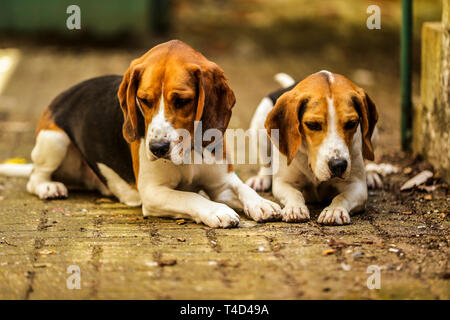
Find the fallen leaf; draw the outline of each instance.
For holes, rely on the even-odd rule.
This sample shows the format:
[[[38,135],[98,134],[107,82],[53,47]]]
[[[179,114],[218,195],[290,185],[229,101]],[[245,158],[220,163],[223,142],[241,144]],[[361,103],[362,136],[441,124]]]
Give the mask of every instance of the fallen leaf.
[[[322,253],[323,256],[330,255],[334,253],[336,251],[333,249],[326,249],[328,250],[324,250]]]
[[[345,271],[349,271],[351,270],[351,266],[347,264],[343,263],[341,263],[341,268]]]
[[[403,173],[406,174],[410,174],[412,172],[412,168],[410,167],[406,167],[405,169],[404,167]]]
[[[420,173],[407,181],[402,185],[400,189],[401,191],[408,190],[425,183],[426,181],[432,177],[433,177],[433,173],[429,170],[425,170]]]
[[[53,250],[48,249],[44,249],[39,252],[41,255],[47,255],[53,254],[57,253]]]
[[[437,189],[438,186],[436,185],[426,186],[428,185],[421,185],[416,187],[418,188],[418,189],[423,191],[430,192],[431,192]]]
[[[432,200],[432,198],[433,200],[432,195],[428,194],[424,196],[424,199],[427,200]]]
[[[158,261],[158,265],[161,266],[172,266],[176,264],[177,262],[177,260],[175,259],[162,259]]]
[[[402,213],[402,214],[407,215],[411,215],[414,213],[411,211],[405,211],[403,212]]]
[[[146,264],[144,265],[151,267],[159,266],[158,265],[158,263],[154,261],[149,261],[144,263]]]
[[[51,266],[51,264],[49,263],[36,263],[38,264],[34,264],[33,267],[36,268],[43,268]]]
[[[240,266],[240,262],[232,262],[229,260],[222,260],[218,261],[218,266],[223,267],[231,267],[236,268]]]
[[[26,164],[26,159],[22,158],[12,158],[8,159],[2,162],[5,164]]]
[[[344,242],[340,242],[336,241],[333,239],[331,239],[329,243],[329,246],[332,248],[344,248],[342,247],[352,246],[349,244]]]

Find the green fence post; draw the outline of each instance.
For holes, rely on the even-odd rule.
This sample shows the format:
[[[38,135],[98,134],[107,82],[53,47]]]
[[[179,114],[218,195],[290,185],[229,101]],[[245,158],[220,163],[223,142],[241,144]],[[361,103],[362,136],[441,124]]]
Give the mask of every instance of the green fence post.
[[[411,57],[412,49],[411,51],[412,43],[412,0],[402,0],[402,16],[401,39],[401,114],[401,140],[402,150],[409,151],[411,147],[412,133],[412,109],[411,94],[412,82]]]
[[[171,16],[172,4],[172,0],[150,0],[150,10],[151,19],[152,23],[151,28],[154,33],[161,35],[166,35],[170,28]]]

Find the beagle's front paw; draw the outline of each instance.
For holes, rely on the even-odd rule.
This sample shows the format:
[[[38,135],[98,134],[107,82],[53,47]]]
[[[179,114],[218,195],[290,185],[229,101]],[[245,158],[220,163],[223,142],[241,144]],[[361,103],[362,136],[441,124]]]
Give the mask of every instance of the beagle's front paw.
[[[62,198],[67,198],[68,196],[68,191],[66,187],[63,183],[51,181],[47,182],[43,182],[39,184],[35,187],[34,192],[40,199],[45,200],[55,199]]]
[[[244,202],[244,210],[245,214],[254,220],[258,222],[279,220],[281,217],[281,209],[279,205],[271,201],[261,198],[259,198],[254,201]]]
[[[377,172],[368,172],[366,173],[366,177],[367,187],[370,189],[379,189],[383,187],[383,183],[382,179]]]
[[[350,216],[348,212],[345,208],[339,207],[335,207],[329,206],[324,209],[319,216],[317,221],[321,224],[332,225],[337,225],[350,224]]]
[[[229,228],[238,226],[239,222],[239,215],[232,209],[226,205],[218,203],[200,216],[200,221],[206,225],[212,228]]]
[[[371,163],[366,164],[365,168],[367,185],[369,189],[377,189],[383,187],[383,183],[382,178],[392,174],[398,173],[399,169],[395,166],[388,163],[384,163],[376,164],[371,162]]]
[[[282,220],[285,222],[302,222],[306,221],[310,219],[309,209],[307,208],[305,204],[288,204],[283,208],[282,213]]]
[[[246,184],[256,191],[259,192],[265,192],[270,190],[271,185],[272,181],[272,177],[268,175],[258,175],[247,179]]]

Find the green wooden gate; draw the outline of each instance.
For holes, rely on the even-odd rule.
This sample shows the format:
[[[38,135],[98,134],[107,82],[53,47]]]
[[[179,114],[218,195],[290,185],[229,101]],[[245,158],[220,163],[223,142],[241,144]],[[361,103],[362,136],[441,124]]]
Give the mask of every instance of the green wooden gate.
[[[11,31],[25,33],[48,32],[57,33],[69,37],[73,36],[80,32],[98,36],[112,36],[117,34],[126,33],[141,35],[160,29],[166,21],[171,1],[161,0],[49,0],[42,1],[29,0],[0,0],[0,32],[6,32]],[[69,30],[66,26],[66,21],[69,16],[66,12],[69,5],[79,5],[81,12],[81,30]]]

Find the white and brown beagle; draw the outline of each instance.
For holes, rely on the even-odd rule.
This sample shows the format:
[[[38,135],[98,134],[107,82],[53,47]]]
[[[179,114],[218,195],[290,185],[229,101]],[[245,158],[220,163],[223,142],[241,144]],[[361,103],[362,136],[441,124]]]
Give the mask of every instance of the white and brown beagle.
[[[26,189],[42,199],[68,197],[67,185],[79,185],[99,191],[104,195],[117,197],[121,202],[131,206],[142,206],[143,216],[160,216],[176,218],[188,218],[211,227],[231,227],[239,225],[239,217],[235,210],[242,210],[256,222],[280,218],[281,209],[278,205],[262,198],[236,176],[230,164],[186,164],[182,161],[185,156],[180,131],[194,135],[194,121],[201,121],[203,131],[214,128],[224,132],[228,125],[235,100],[234,93],[228,85],[221,68],[181,41],[174,40],[156,46],[141,57],[132,61],[124,76],[104,76],[85,81],[60,94],[45,111],[38,124],[36,143],[31,155],[34,165]],[[203,189],[210,199],[198,194]],[[188,148],[189,153],[198,152]]]
[[[350,213],[364,209],[367,198],[367,190],[364,158],[373,160],[374,154],[371,138],[378,119],[377,111],[374,103],[363,89],[358,87],[342,75],[322,71],[311,75],[297,84],[287,74],[279,74],[277,80],[284,85],[285,89],[276,92],[263,99],[255,113],[251,126],[252,133],[265,127],[269,136],[276,145],[281,154],[278,171],[272,172],[271,166],[261,167],[258,175],[249,179],[246,183],[257,191],[268,190],[272,183],[272,193],[284,206],[282,213],[283,221],[292,222],[308,220],[311,216],[305,202],[313,202],[332,201],[321,213],[318,219],[319,223],[340,225],[350,223]],[[272,132],[278,133],[277,137],[272,136]],[[266,143],[270,146],[271,142],[267,139]]]

